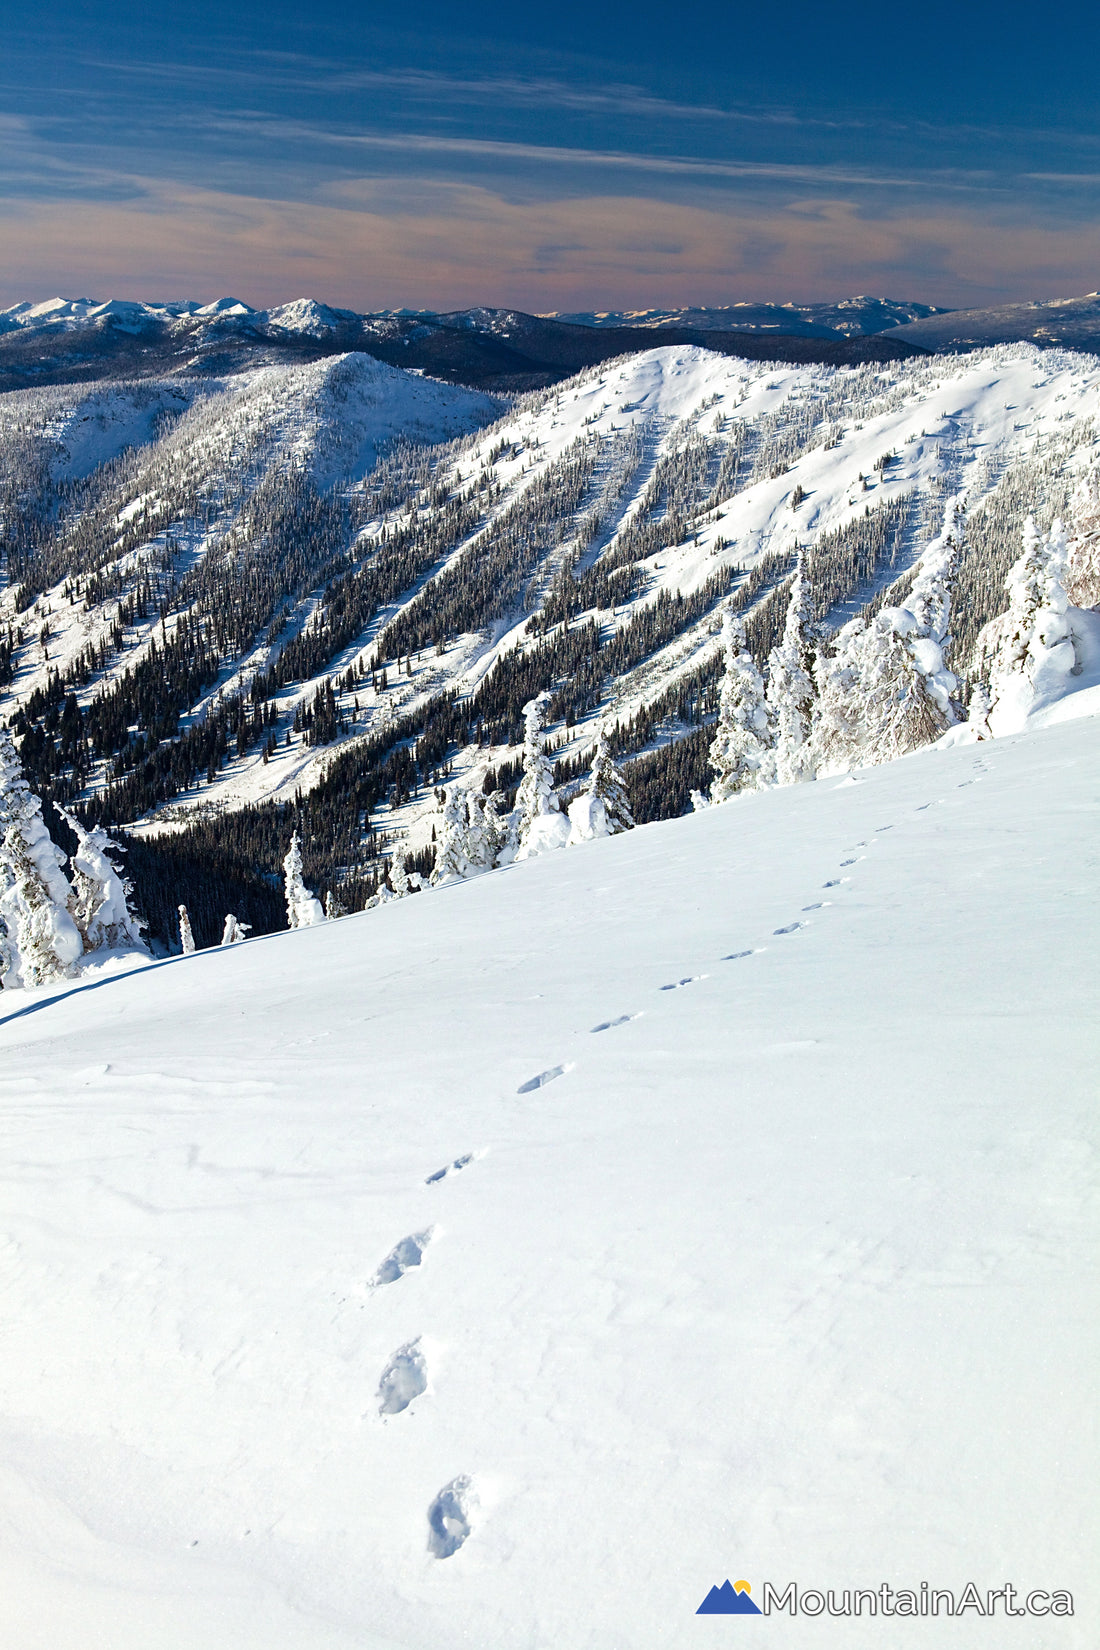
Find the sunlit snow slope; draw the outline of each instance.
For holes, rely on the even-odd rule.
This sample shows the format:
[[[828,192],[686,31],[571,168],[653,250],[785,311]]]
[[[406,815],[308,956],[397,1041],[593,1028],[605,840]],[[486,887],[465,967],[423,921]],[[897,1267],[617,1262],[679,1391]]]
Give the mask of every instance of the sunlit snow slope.
[[[759,1620],[749,1628],[694,1614],[707,1589],[728,1577],[812,1587],[1069,1588],[1073,1619],[905,1621],[906,1645],[1081,1650],[1097,1644],[1095,1378],[1098,741],[1095,718],[1038,733],[918,756],[842,781],[771,791],[322,926],[168,962],[50,1001],[4,998],[0,1079],[7,1144],[2,1239],[6,1302],[0,1405],[0,1640],[14,1650],[458,1650],[708,1650],[750,1630],[757,1645],[881,1646],[902,1640],[883,1620]]]

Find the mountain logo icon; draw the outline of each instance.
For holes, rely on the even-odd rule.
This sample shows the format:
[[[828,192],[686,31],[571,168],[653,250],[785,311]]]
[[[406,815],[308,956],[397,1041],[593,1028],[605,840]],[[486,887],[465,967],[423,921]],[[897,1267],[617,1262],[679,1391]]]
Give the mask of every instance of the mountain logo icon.
[[[760,1608],[751,1600],[751,1588],[748,1581],[741,1579],[732,1585],[728,1579],[720,1587],[713,1586],[696,1613],[701,1614],[761,1614]]]

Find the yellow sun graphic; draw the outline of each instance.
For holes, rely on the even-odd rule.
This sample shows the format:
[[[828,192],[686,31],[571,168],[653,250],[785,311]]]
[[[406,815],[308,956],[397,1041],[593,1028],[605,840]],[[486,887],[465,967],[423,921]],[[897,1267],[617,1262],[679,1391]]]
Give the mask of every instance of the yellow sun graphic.
[[[734,1583],[734,1590],[738,1593],[747,1593],[751,1594],[751,1585],[747,1580],[741,1579]]]

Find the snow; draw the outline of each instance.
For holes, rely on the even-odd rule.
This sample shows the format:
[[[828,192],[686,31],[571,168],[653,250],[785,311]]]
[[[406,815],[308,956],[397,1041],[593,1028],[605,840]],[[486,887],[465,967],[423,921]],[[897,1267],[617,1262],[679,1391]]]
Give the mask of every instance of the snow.
[[[1083,718],[1045,731],[917,755],[834,782],[774,789],[321,925],[154,965],[57,995],[0,996],[0,1091],[5,1132],[5,1355],[0,1371],[0,1636],[20,1650],[447,1650],[669,1650],[727,1644],[729,1625],[694,1613],[725,1577],[812,1587],[1067,1587],[1078,1613],[1006,1630],[977,1617],[905,1623],[913,1645],[1083,1650],[1096,1643],[1095,1291],[1098,725]],[[845,1650],[886,1643],[882,1623],[821,1617],[800,1639]],[[790,1645],[799,1632],[783,1619],[753,1626],[762,1646]]]

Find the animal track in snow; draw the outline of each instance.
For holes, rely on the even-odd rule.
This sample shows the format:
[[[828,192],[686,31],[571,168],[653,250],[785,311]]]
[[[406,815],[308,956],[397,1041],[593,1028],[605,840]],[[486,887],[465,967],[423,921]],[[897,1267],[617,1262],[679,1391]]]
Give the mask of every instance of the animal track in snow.
[[[596,1034],[628,1023],[640,1017],[640,1013],[634,1014],[625,1014],[599,1024],[591,1028],[591,1033]]]
[[[466,1475],[459,1475],[440,1490],[428,1509],[429,1533],[429,1550],[438,1560],[450,1557],[464,1544],[471,1532],[471,1511],[475,1501],[471,1479]]]
[[[808,926],[800,921],[796,921],[786,926],[778,928],[772,932],[776,935],[784,935],[792,933]]]
[[[379,1266],[371,1282],[373,1288],[395,1282],[407,1271],[420,1265],[426,1248],[436,1234],[433,1226],[425,1231],[407,1236],[401,1240]]]
[[[858,862],[855,858],[851,858],[841,862],[841,866],[845,867],[853,865]]]
[[[822,909],[825,902],[816,902],[814,903],[802,908],[803,912],[807,912]]]
[[[391,1357],[382,1373],[378,1390],[380,1415],[398,1414],[406,1410],[414,1399],[424,1393],[427,1387],[426,1362],[419,1338],[398,1349]]]
[[[750,949],[728,954],[720,960],[740,960],[754,954],[754,950]]]
[[[555,1080],[573,1068],[572,1063],[568,1063],[555,1066],[546,1070],[519,1086],[516,1092],[520,1094],[527,1094],[535,1091]]]
[[[832,879],[823,884],[823,888],[828,888],[839,887],[845,882],[850,881],[850,878],[840,878],[838,879]]]
[[[660,991],[669,991],[681,988],[690,984],[707,978],[707,974],[702,974],[697,976],[684,977],[677,981],[664,985],[659,988]]]
[[[474,1153],[465,1153],[451,1163],[436,1171],[427,1177],[424,1183],[428,1185],[436,1183],[452,1174],[460,1171],[473,1161]]]

